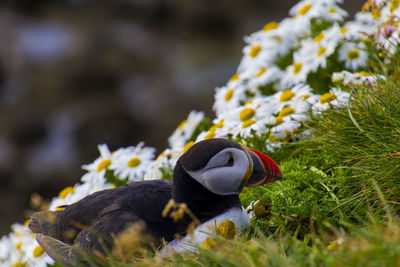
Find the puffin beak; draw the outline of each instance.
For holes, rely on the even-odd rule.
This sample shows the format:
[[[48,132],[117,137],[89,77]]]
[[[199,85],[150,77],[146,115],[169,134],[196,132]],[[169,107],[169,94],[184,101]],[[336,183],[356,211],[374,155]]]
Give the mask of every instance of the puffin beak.
[[[246,187],[254,187],[266,184],[275,181],[282,179],[282,175],[280,170],[278,166],[271,158],[264,154],[258,151],[248,148],[247,149],[253,162],[253,171],[247,182]]]

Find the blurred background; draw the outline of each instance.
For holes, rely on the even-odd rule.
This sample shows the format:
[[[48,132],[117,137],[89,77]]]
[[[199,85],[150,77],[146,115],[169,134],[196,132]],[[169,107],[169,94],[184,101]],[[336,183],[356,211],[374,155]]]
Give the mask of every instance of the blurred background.
[[[112,151],[122,146],[136,145],[141,140],[161,151],[167,147],[167,138],[191,110],[203,110],[211,117],[214,90],[215,86],[222,86],[234,74],[242,55],[243,37],[262,28],[265,23],[286,17],[291,6],[295,4],[297,0],[244,0],[240,1],[222,0],[188,1],[183,0],[0,0],[0,236],[9,232],[11,224],[17,221],[22,222],[26,219],[32,193],[37,193],[49,200],[63,188],[78,182],[83,172],[80,166],[93,161],[98,156],[97,145],[106,142]],[[348,0],[343,6],[352,15],[361,7],[363,0]]]

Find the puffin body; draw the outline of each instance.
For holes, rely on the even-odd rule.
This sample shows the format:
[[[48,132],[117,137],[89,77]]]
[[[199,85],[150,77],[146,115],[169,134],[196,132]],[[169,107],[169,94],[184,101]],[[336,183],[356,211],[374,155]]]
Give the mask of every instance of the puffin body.
[[[144,248],[156,250],[165,242],[171,242],[172,248],[176,246],[178,241],[174,239],[178,236],[188,238],[188,230],[195,221],[199,232],[202,223],[208,223],[213,220],[218,221],[229,217],[234,223],[241,224],[234,219],[242,220],[243,209],[239,199],[239,194],[244,186],[253,187],[281,179],[281,173],[277,165],[268,157],[260,152],[245,147],[237,143],[224,139],[216,138],[199,142],[194,145],[178,159],[174,172],[172,181],[166,180],[157,180],[136,182],[112,189],[103,190],[92,194],[73,204],[66,206],[60,211],[49,211],[36,213],[31,217],[29,228],[37,234],[36,239],[50,257],[66,265],[76,265],[83,260],[82,252],[97,255],[104,255],[106,251],[112,251],[122,234],[133,225],[140,225],[140,231],[133,234],[146,236],[146,244],[140,243]],[[171,203],[175,203],[175,216],[169,216],[168,209]]]

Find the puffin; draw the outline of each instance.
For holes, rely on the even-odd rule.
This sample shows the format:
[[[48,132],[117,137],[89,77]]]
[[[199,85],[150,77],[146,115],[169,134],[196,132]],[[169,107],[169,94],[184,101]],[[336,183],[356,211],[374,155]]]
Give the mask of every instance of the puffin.
[[[120,187],[95,192],[72,204],[64,206],[62,210],[36,212],[31,216],[28,227],[32,232],[36,233],[36,240],[46,253],[57,262],[67,266],[74,266],[87,263],[87,254],[97,259],[105,259],[108,253],[118,251],[117,247],[126,240],[141,247],[133,252],[145,250],[156,252],[168,244],[174,244],[197,228],[201,229],[201,224],[212,221],[216,218],[224,218],[224,214],[232,214],[232,211],[243,211],[239,196],[244,187],[257,187],[281,179],[282,175],[278,165],[265,154],[225,138],[215,138],[201,141],[195,144],[177,160],[172,180],[150,180],[134,182]]]

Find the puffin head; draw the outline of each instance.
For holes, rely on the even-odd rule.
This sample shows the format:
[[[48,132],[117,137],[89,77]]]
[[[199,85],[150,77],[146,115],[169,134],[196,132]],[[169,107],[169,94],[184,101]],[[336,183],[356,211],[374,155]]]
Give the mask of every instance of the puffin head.
[[[251,149],[232,141],[221,138],[215,138],[202,141],[195,144],[185,153],[181,157],[179,160],[183,170],[204,187],[213,193],[219,195],[227,195],[238,194],[242,191],[243,187],[254,187],[275,181],[281,179],[282,175],[280,170],[276,163],[270,158],[261,152]]]

